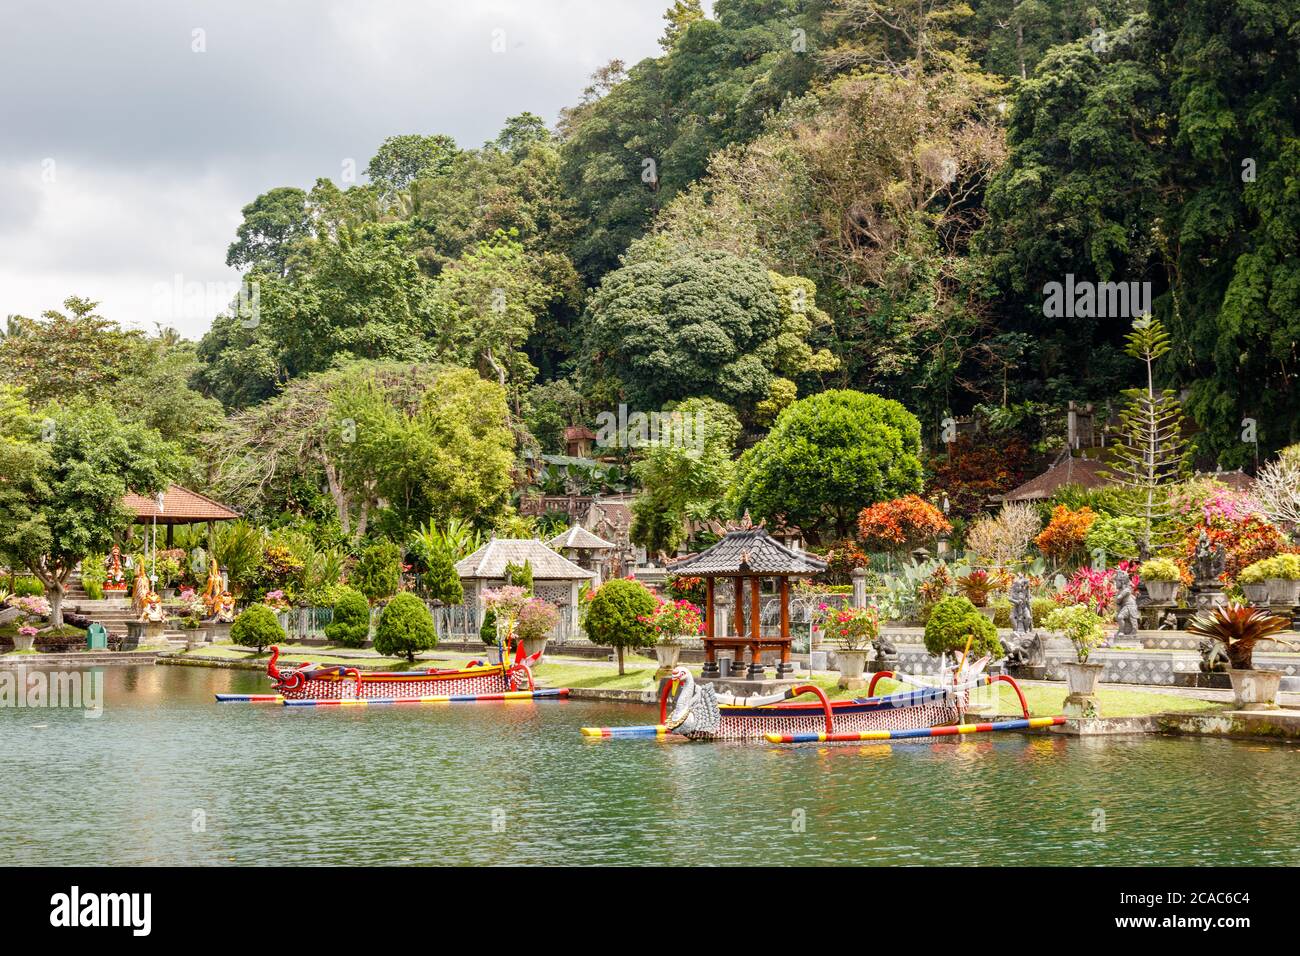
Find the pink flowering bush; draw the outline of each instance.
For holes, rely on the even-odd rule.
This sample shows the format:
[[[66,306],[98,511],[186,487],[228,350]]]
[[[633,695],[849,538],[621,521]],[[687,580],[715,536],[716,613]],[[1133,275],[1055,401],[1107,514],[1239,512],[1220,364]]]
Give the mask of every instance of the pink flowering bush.
[[[39,632],[37,628],[26,624],[18,629],[18,634],[24,637],[35,637]]]
[[[559,620],[559,609],[552,603],[540,598],[534,597],[527,600],[518,611],[516,633],[520,639],[528,640],[546,637],[556,626]]]
[[[704,623],[702,611],[698,606],[683,598],[673,601],[659,601],[654,610],[648,614],[638,615],[638,620],[647,625],[660,642],[668,642],[677,637],[698,635],[704,632]]]
[[[50,602],[44,596],[22,596],[10,600],[11,605],[18,607],[26,616],[42,619],[48,618],[51,612]]]

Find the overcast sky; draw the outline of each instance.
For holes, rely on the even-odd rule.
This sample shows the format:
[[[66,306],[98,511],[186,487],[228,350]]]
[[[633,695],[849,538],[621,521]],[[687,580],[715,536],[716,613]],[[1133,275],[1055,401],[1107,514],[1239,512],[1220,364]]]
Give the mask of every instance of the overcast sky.
[[[553,123],[562,107],[576,102],[592,71],[616,56],[631,63],[657,52],[668,0],[45,0],[0,0],[0,314],[38,315],[72,293],[101,301],[100,312],[126,326],[152,329],[155,322],[174,325],[190,338],[203,334],[238,275],[223,264],[242,206],[266,189],[287,184],[308,188],[321,175],[343,183],[349,161],[359,173],[386,135],[447,132],[463,146],[477,146],[494,136],[507,116],[530,110]]]

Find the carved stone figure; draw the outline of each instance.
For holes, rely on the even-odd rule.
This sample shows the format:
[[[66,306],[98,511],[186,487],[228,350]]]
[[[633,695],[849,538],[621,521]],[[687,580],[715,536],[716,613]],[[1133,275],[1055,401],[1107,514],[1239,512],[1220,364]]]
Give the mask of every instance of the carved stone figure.
[[[1193,559],[1193,567],[1195,578],[1198,583],[1203,583],[1217,582],[1219,577],[1224,573],[1226,566],[1226,551],[1222,544],[1211,546],[1206,532],[1202,530],[1198,537]]]
[[[1013,633],[1018,636],[1033,632],[1033,625],[1029,579],[1023,574],[1018,574],[1009,590],[1009,597],[1011,604],[1011,626]]]
[[[874,643],[874,647],[876,652],[876,660],[881,661],[896,661],[898,655],[897,646],[883,632],[879,634]]]
[[[1130,577],[1126,571],[1116,569],[1113,578],[1116,592],[1114,600],[1117,612],[1116,625],[1117,623],[1116,638],[1133,638],[1137,637],[1138,611]]]
[[[224,589],[224,585],[217,561],[214,557],[211,561],[209,572],[203,593],[202,599],[207,616],[211,617],[216,615],[220,607],[222,593]]]
[[[1007,651],[1005,661],[1008,666],[1035,666],[1041,662],[1042,656],[1042,646],[1040,636],[1032,630],[1026,633],[1015,633],[1002,641]]]
[[[220,604],[217,611],[216,617],[219,622],[226,623],[234,622],[235,616],[235,600],[228,590],[221,593],[220,600]]]
[[[1226,672],[1231,664],[1227,654],[1220,642],[1207,638],[1201,640],[1198,645],[1201,657],[1200,671],[1207,673]]]
[[[133,607],[138,615],[143,612],[152,589],[145,570],[144,562],[142,560],[136,570],[136,574],[133,585],[132,599]]]
[[[157,593],[151,590],[144,597],[140,618],[141,622],[158,623],[165,621],[166,616],[161,599]]]
[[[1178,630],[1178,625],[1177,616],[1171,611],[1167,611],[1159,620],[1157,627],[1158,630]]]

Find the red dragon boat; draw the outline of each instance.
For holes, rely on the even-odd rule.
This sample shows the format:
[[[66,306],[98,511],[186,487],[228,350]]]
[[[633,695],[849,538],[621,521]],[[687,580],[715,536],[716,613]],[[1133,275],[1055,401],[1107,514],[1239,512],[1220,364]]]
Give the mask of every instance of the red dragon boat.
[[[950,670],[945,664],[937,677],[920,677],[882,670],[874,675],[865,698],[830,702],[820,688],[811,684],[798,685],[774,695],[743,697],[718,693],[711,684],[696,684],[687,668],[677,667],[661,692],[659,723],[651,725],[581,729],[584,736],[600,738],[679,737],[694,740],[765,740],[772,743],[845,742],[932,737],[994,731],[1033,729],[1065,723],[1065,717],[1031,718],[1023,695],[1012,677],[984,675],[987,657],[971,665],[959,664]],[[1023,718],[996,722],[962,723],[975,688],[1006,682],[1015,690],[1021,705]],[[885,676],[912,685],[916,688],[881,697],[874,696],[875,685]],[[816,702],[792,702],[807,693],[816,696]],[[672,691],[678,692],[671,714],[667,708]]]
[[[274,683],[273,693],[259,695],[216,694],[217,702],[263,702],[297,706],[450,703],[473,703],[516,700],[563,699],[569,695],[568,689],[536,688],[531,670],[541,655],[526,656],[520,641],[515,660],[509,663],[489,664],[475,660],[460,668],[399,672],[362,672],[355,667],[318,665],[308,662],[283,673],[277,666],[280,650],[273,646],[266,673]]]

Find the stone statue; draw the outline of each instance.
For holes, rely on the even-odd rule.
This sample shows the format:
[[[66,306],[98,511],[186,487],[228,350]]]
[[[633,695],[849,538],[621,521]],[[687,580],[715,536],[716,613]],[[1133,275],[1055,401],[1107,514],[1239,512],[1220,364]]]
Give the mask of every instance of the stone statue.
[[[220,603],[216,613],[216,620],[223,623],[229,623],[234,621],[235,617],[235,600],[228,590],[223,590],[220,596]]]
[[[149,590],[143,600],[139,619],[143,622],[154,623],[162,623],[167,617],[160,597],[156,592]]]
[[[898,654],[897,648],[893,641],[885,635],[882,630],[878,635],[874,643],[876,654],[876,660],[885,661],[883,660],[896,661]]]
[[[1164,615],[1160,617],[1157,627],[1158,630],[1178,630],[1178,626],[1177,617],[1173,611],[1167,611]]]
[[[1204,583],[1217,582],[1220,576],[1224,573],[1226,566],[1226,552],[1222,544],[1211,546],[1206,531],[1202,530],[1198,537],[1193,559],[1193,567],[1195,578],[1198,583]]]
[[[1018,574],[1009,590],[1009,597],[1011,604],[1011,626],[1013,633],[1019,636],[1033,631],[1033,626],[1029,580],[1024,574]]]
[[[204,590],[201,596],[207,617],[212,617],[216,615],[220,607],[222,593],[225,588],[216,558],[212,558],[208,575]]]
[[[110,592],[124,593],[127,588],[126,578],[123,570],[120,547],[114,543],[105,562],[105,569],[106,575],[103,587],[103,591]]]
[[[1220,642],[1207,638],[1201,640],[1198,645],[1201,657],[1200,671],[1207,673],[1226,672],[1231,664],[1227,654]]]
[[[1114,600],[1117,612],[1116,624],[1117,628],[1115,638],[1136,639],[1138,623],[1138,611],[1130,577],[1127,572],[1118,569],[1114,572],[1113,580],[1116,592]]]
[[[152,590],[145,570],[144,561],[141,561],[137,567],[133,587],[132,597],[133,607],[138,614],[142,614]]]
[[[1042,654],[1042,646],[1040,636],[1036,631],[1023,632],[1015,632],[1008,638],[1003,639],[1003,644],[1006,649],[1005,663],[1009,666],[1035,666],[1041,662]]]

